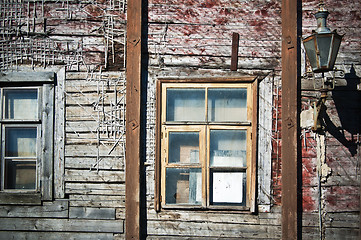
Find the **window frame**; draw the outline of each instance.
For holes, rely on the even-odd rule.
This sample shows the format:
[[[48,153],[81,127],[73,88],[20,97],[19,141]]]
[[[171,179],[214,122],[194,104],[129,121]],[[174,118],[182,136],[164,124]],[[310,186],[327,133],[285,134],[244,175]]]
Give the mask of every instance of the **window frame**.
[[[0,205],[7,204],[32,205],[40,205],[42,201],[53,200],[53,178],[54,144],[54,120],[55,88],[56,76],[54,72],[13,72],[0,75],[1,105],[0,115],[1,147],[1,160],[0,169],[1,173],[0,186]],[[15,127],[27,127],[29,126],[37,128],[37,137],[36,175],[36,189],[4,189],[4,183],[5,175],[4,162],[5,158],[3,152],[5,145],[4,129],[8,126]],[[4,90],[8,89],[37,89],[38,93],[38,114],[37,119],[5,119],[4,111]]]
[[[228,210],[246,212],[255,212],[256,186],[257,131],[257,119],[258,117],[257,104],[258,77],[246,76],[245,77],[197,78],[161,78],[157,80],[156,86],[157,90],[156,101],[156,148],[155,171],[155,210],[159,211],[162,209],[191,209],[214,210]],[[207,145],[200,151],[204,151],[206,155],[205,163],[200,163],[202,168],[202,180],[206,183],[202,185],[202,203],[200,206],[194,205],[180,205],[176,204],[168,205],[165,204],[165,171],[163,170],[167,165],[163,167],[164,161],[162,154],[165,139],[163,135],[165,128],[170,129],[193,129],[200,128],[198,124],[186,122],[182,123],[180,128],[179,123],[171,122],[166,123],[165,119],[166,99],[166,86],[170,87],[170,83],[174,88],[188,86],[195,88],[205,86],[213,88],[219,86],[226,88],[232,88],[227,86],[235,84],[236,87],[245,86],[251,91],[247,93],[247,121],[237,122],[203,122],[204,132],[208,139],[204,140]],[[247,168],[247,175],[246,206],[220,205],[210,205],[210,178],[211,172],[209,152],[206,149],[210,143],[209,137],[211,129],[246,129],[247,131]],[[209,113],[207,108],[204,113]]]

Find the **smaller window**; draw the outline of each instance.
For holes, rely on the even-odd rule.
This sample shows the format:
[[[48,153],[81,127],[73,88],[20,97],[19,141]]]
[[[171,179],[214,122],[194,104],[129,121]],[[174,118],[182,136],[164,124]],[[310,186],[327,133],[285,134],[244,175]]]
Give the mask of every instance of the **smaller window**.
[[[0,204],[40,204],[42,200],[48,200],[52,199],[53,142],[54,100],[54,76],[52,79],[42,78],[46,76],[51,76],[51,73],[39,74],[39,78],[29,77],[32,76],[38,76],[38,73],[32,73],[28,75],[24,73],[16,73],[7,75],[4,79],[0,77],[0,97],[1,103],[0,112],[1,137],[0,166]],[[9,77],[13,74],[14,78]]]
[[[2,117],[2,149],[3,149],[1,158],[2,160],[2,173],[1,190],[29,190],[38,191],[39,187],[38,177],[39,153],[39,136],[41,123],[39,116],[39,102],[40,88],[3,88],[2,91]]]

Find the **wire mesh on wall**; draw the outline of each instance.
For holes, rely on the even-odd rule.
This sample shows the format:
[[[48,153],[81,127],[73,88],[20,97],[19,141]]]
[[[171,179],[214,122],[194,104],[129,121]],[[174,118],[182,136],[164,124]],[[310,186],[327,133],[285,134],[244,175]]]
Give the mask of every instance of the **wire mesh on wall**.
[[[118,26],[125,22],[124,17],[126,4],[124,0],[109,0],[101,4],[94,0],[82,1],[59,0],[57,1],[35,0],[2,0],[0,3],[0,33],[1,37],[0,44],[0,72],[15,70],[19,64],[41,65],[45,67],[51,64],[65,64],[69,70],[79,70],[81,64],[89,71],[95,69],[89,69],[90,65],[84,53],[85,50],[83,40],[86,36],[102,36],[103,52],[104,57],[102,61],[97,63],[95,67],[101,65],[107,67],[110,59],[114,64],[115,59],[121,59],[122,63],[117,63],[124,66],[124,56],[118,57],[119,51],[115,51],[116,48],[121,48],[121,54],[125,54],[125,28]],[[78,34],[76,30],[64,33],[57,29],[54,25],[58,20],[66,21],[70,24],[76,18],[81,23],[89,21],[88,18],[99,22],[99,26],[85,34]]]

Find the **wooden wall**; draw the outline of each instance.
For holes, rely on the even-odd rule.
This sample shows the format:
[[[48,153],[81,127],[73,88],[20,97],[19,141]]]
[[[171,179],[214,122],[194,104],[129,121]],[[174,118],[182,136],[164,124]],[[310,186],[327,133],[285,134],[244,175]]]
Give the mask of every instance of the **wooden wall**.
[[[143,221],[148,239],[281,239],[281,184],[282,176],[281,81],[281,0],[258,0],[254,1],[238,0],[149,0],[147,4],[146,58],[144,68],[146,73],[147,97],[145,149],[146,203]],[[54,70],[58,75],[56,102],[57,123],[59,127],[56,134],[57,147],[54,162],[54,199],[39,206],[0,205],[0,239],[124,239],[125,209],[125,176],[124,171],[125,137],[124,133],[125,99],[124,54],[126,5],[122,0],[16,1],[7,0],[1,3],[1,20],[12,18],[5,10],[16,9],[12,14],[17,16],[11,21],[1,21],[2,39],[0,50],[2,58],[0,65],[1,72],[22,70],[33,71]],[[259,133],[266,141],[259,143],[258,166],[258,212],[254,214],[235,212],[177,210],[154,211],[155,105],[155,82],[162,77],[183,78],[245,76],[258,76],[261,80],[259,102],[263,106],[259,113],[260,122]],[[304,239],[358,239],[360,202],[360,90],[361,63],[360,32],[360,3],[356,1],[329,1],[325,2],[330,13],[329,26],[345,35],[337,62],[337,67],[344,70],[347,75],[338,77],[338,84],[327,102],[327,126],[324,140],[307,126],[302,127],[302,178],[303,222],[302,233]],[[307,35],[316,25],[313,15],[318,1],[303,0],[303,35]],[[302,110],[309,110],[318,93],[310,89],[310,79],[302,78]],[[240,35],[237,71],[230,71],[232,38],[233,31]],[[321,165],[332,172],[324,175],[320,185],[317,173],[317,150],[324,146],[325,160]],[[302,74],[306,71],[305,55],[302,51]]]

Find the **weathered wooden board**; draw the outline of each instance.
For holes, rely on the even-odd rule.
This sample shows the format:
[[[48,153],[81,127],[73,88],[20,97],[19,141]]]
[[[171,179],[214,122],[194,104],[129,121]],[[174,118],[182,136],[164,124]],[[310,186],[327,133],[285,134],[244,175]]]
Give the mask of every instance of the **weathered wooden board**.
[[[66,157],[70,156],[71,157],[93,157],[98,155],[102,157],[102,155],[106,157],[110,155],[115,156],[124,156],[123,149],[117,145],[115,147],[115,143],[111,142],[105,146],[105,143],[100,144],[99,147],[96,145],[66,145],[65,148],[65,155]]]
[[[95,135],[99,126],[99,123],[92,117],[88,117],[88,119],[83,119],[81,122],[80,120],[74,121],[70,121],[68,117],[68,121],[66,123],[66,129],[65,129],[67,133],[89,133],[87,134],[92,133]],[[76,111],[76,109],[73,110]]]
[[[69,218],[72,219],[72,218],[79,219],[93,219],[98,220],[103,219],[107,219],[112,220],[110,219],[115,219],[115,209],[113,208],[98,208],[80,207],[70,207],[69,210]]]
[[[67,72],[66,77],[67,81],[67,85],[72,83],[77,85],[83,82],[94,82],[92,83],[96,84],[98,83],[95,81],[87,81],[84,79],[88,79],[89,76],[91,80],[92,79],[98,79],[97,77],[101,77],[99,79],[104,80],[109,79],[117,79],[122,76],[124,76],[124,72],[120,71],[115,71],[117,72],[111,71],[107,71],[102,73],[101,75],[102,77],[99,76],[100,72],[90,73],[86,71],[84,72],[78,71],[76,72]],[[71,81],[73,80],[74,82]]]
[[[72,233],[66,232],[36,232],[32,231],[28,232],[20,231],[13,232],[15,231],[0,231],[0,239],[13,240],[18,240],[22,239],[31,240],[58,240],[62,239],[77,240],[113,240],[114,238],[113,233],[86,233],[70,232]]]
[[[66,183],[66,193],[71,194],[83,194],[104,195],[125,195],[125,185],[116,183],[117,184],[107,184],[99,183],[101,184],[91,183]]]
[[[277,19],[280,19],[280,7],[278,2],[272,2],[261,4],[259,2],[249,1],[245,1],[234,3],[225,3],[224,5],[220,2],[212,2],[212,4],[201,2],[197,5],[192,4],[192,0],[190,4],[179,4],[172,2],[165,4],[150,5],[150,10],[152,13],[150,16],[150,22],[165,21],[171,18],[173,23],[191,23],[199,25],[214,23],[214,25],[239,25],[248,23],[252,25],[258,24],[258,27],[267,28],[268,26],[263,26],[265,22],[269,22],[269,25],[278,25]],[[240,18],[240,16],[245,16],[246,14],[247,18]]]
[[[11,193],[6,193],[4,192],[0,194],[0,202],[1,204],[18,205],[40,205],[41,203],[41,197],[40,193],[17,193],[15,194]]]
[[[54,196],[57,198],[64,198],[64,181],[63,177],[64,173],[64,164],[65,160],[64,156],[65,134],[65,105],[64,101],[65,97],[65,68],[62,68],[57,74],[57,83],[55,95],[55,109],[54,136]]]
[[[200,56],[178,55],[162,55],[160,64],[158,55],[150,55],[149,62],[150,66],[157,66],[161,65],[170,66],[183,66],[194,67],[202,65],[202,66],[211,68],[212,67],[225,68],[229,68],[231,61],[231,57],[219,56]],[[238,66],[240,68],[265,69],[273,69],[279,65],[279,58],[275,57],[259,58],[243,57],[239,57],[239,61]]]
[[[67,219],[33,218],[0,218],[0,231],[38,231],[57,232],[61,231],[68,232],[80,232],[117,233],[123,233],[123,220],[89,220]]]
[[[121,92],[117,92],[117,96],[115,96],[114,89],[115,88],[107,90],[102,96],[101,92],[90,92],[78,93],[80,92],[72,93],[67,93],[67,97],[66,102],[67,106],[72,105],[83,106],[87,106],[87,105],[95,107],[100,104],[103,106],[105,105],[106,106],[111,104],[113,105],[120,106],[121,102],[124,106],[125,104],[125,95],[120,93]],[[119,91],[121,90],[116,90]]]
[[[68,182],[124,182],[125,180],[124,171],[111,171],[101,170],[97,171],[96,169],[92,170],[69,169],[65,169],[65,181]]]
[[[125,197],[123,196],[100,195],[93,195],[88,194],[84,195],[70,195],[69,197],[70,201],[69,202],[69,206],[74,207],[125,207]]]
[[[165,221],[148,221],[148,234],[153,235],[190,236],[188,237],[194,236],[217,237],[217,236],[228,237],[249,238],[247,237],[260,238],[281,238],[281,230],[280,226],[273,226],[242,224],[223,224],[211,223],[206,221],[202,222],[194,222],[190,224],[185,222]]]
[[[29,217],[36,218],[34,217],[45,218],[67,218],[68,216],[68,201],[66,200],[57,200],[59,201],[50,202],[46,202],[41,206],[0,206],[0,217]]]
[[[94,168],[92,169],[111,170],[124,170],[124,158],[120,157],[101,157],[97,163],[97,157],[88,156],[86,157],[67,157],[65,163],[65,167],[69,169],[71,168],[75,169],[79,168],[80,169],[89,169]]]
[[[225,224],[236,223],[240,224],[263,225],[273,225],[275,226],[280,225],[280,214],[272,213],[274,214],[264,214],[261,216],[252,215],[247,213],[241,213],[233,212],[235,213],[223,212],[219,213],[215,212],[189,211],[169,210],[167,211],[161,211],[158,213],[154,211],[148,211],[147,216],[148,220],[184,222],[204,222],[206,218],[208,223],[212,223]],[[117,213],[120,218],[122,212]]]
[[[11,72],[6,74],[2,73],[0,75],[0,82],[44,82],[53,83],[55,80],[55,73],[53,72]]]
[[[358,228],[360,223],[359,213],[357,212],[345,212],[341,213],[329,212],[326,215],[326,217],[325,226],[333,228]],[[303,221],[302,219],[303,226],[309,226],[318,227],[319,225],[319,214],[317,213],[304,213],[303,216]]]

